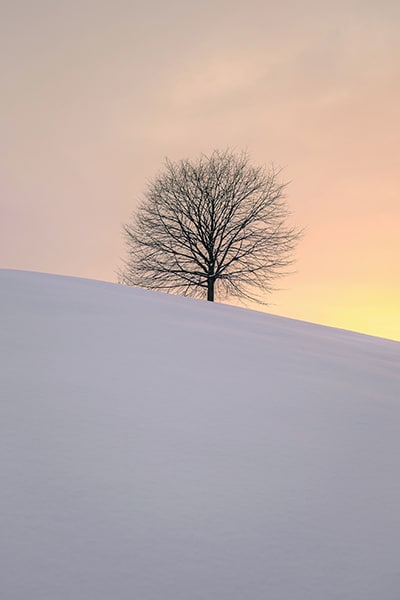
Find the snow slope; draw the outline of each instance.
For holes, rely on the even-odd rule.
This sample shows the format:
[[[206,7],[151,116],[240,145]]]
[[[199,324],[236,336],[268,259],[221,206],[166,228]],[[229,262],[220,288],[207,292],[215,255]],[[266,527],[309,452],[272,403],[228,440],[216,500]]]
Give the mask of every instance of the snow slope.
[[[400,343],[229,307],[91,281],[24,272],[0,271],[0,408],[0,599],[9,600],[396,600],[400,598]]]

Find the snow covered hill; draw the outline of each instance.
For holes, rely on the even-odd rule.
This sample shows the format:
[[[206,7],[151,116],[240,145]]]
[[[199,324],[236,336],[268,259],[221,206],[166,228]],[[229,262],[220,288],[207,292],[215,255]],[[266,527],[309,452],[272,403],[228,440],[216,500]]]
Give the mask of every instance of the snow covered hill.
[[[0,599],[11,600],[396,600],[400,599],[400,343],[229,307],[98,282],[24,272],[0,271],[0,408]]]

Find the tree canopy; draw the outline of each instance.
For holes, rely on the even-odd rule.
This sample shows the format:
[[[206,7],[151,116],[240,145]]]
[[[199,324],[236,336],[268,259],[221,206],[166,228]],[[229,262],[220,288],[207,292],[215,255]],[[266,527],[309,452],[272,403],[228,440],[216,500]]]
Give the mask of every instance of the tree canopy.
[[[246,153],[237,155],[229,151],[216,151],[209,156],[202,155],[196,162],[187,159],[176,162],[166,159],[165,168],[149,184],[139,207],[129,223],[124,225],[124,235],[129,253],[121,273],[121,281],[125,284],[214,300],[216,292],[219,298],[234,297],[261,302],[265,302],[267,294],[273,290],[275,280],[285,274],[293,261],[293,253],[301,232],[287,223],[288,211],[285,198],[286,183],[280,181],[281,170],[272,167],[268,170],[252,166]]]

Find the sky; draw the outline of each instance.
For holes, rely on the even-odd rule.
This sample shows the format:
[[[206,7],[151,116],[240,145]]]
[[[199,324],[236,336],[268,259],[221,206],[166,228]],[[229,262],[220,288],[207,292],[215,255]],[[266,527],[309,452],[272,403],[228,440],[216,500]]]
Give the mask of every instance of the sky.
[[[84,0],[54,1],[2,0],[0,11],[0,266],[115,281],[125,251],[120,226],[129,220],[149,180],[161,169],[166,156],[175,161],[220,149],[247,150],[254,164],[281,166],[289,184],[286,195],[294,223],[306,231],[296,253],[296,272],[279,282],[280,289],[269,298],[270,307],[254,307],[286,316],[400,340],[400,118],[400,3],[396,0],[286,1],[272,3],[264,0],[188,2],[184,1]]]

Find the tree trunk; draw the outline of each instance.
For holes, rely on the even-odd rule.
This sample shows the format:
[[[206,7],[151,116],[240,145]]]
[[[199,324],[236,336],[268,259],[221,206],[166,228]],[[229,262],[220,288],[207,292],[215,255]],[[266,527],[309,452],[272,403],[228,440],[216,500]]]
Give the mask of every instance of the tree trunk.
[[[215,281],[214,277],[208,277],[207,284],[207,301],[215,302],[214,301],[214,287]]]

